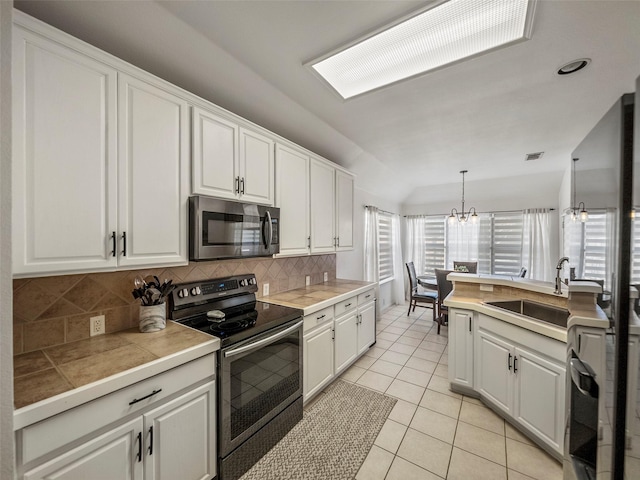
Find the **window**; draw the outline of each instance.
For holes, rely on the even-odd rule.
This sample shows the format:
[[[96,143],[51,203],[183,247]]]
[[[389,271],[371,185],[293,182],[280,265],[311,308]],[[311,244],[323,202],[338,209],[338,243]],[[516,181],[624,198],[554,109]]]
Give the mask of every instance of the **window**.
[[[392,215],[389,213],[380,211],[378,215],[378,234],[379,256],[379,282],[394,277],[393,260],[393,242],[392,219]]]
[[[635,217],[632,226],[632,254],[631,277],[631,284],[636,285],[640,284],[640,222],[637,217]],[[637,215],[639,215],[640,210],[637,206],[635,209]]]
[[[425,241],[424,246],[424,266],[423,270],[425,274],[435,276],[435,269],[445,269],[445,228],[446,222],[442,216],[432,217],[425,217],[424,232]]]
[[[518,275],[523,264],[522,257],[523,231],[523,216],[521,212],[503,212],[491,214],[492,219],[491,264],[491,273],[502,275]]]

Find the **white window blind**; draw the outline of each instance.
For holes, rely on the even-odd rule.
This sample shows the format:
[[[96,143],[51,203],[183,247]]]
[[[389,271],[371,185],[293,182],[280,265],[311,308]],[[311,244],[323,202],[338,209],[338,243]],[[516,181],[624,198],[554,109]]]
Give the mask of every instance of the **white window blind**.
[[[378,232],[379,254],[379,282],[394,276],[393,263],[393,254],[392,247],[393,243],[392,228],[392,216],[388,213],[380,211],[378,217]]]
[[[640,284],[640,219],[636,216],[633,221],[632,226],[632,254],[631,277],[631,284],[637,285]],[[640,215],[640,210],[637,206],[635,209],[636,215]]]
[[[493,274],[506,275],[518,275],[522,266],[523,220],[523,216],[521,212],[503,212],[492,214],[492,234],[491,271]]]
[[[425,275],[435,276],[435,269],[445,269],[445,231],[446,221],[443,216],[430,216],[425,218],[424,235],[425,240],[424,249],[424,266],[423,270]]]

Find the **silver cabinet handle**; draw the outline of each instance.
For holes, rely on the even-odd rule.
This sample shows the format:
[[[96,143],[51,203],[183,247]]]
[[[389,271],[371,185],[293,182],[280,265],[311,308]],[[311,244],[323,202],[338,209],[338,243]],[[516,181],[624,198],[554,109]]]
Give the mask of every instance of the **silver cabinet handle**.
[[[267,345],[287,336],[287,335],[296,330],[303,324],[302,320],[292,326],[271,336],[236,348],[225,352],[224,354],[225,358],[231,357],[242,353],[248,351],[257,349],[262,346]]]

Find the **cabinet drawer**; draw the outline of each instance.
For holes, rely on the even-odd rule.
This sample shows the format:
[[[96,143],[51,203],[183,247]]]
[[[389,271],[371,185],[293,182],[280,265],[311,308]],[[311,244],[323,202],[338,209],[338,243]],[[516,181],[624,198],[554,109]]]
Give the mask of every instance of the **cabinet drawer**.
[[[369,302],[373,301],[375,298],[375,289],[371,289],[359,295],[358,296],[358,305],[362,305]]]
[[[357,297],[354,296],[348,299],[338,303],[334,306],[335,312],[335,317],[338,317],[347,312],[356,308],[357,306]]]
[[[19,459],[23,465],[99,429],[120,420],[178,392],[202,380],[213,377],[215,373],[215,354],[212,353],[97,399],[27,427],[18,432],[17,444]]]
[[[304,317],[304,326],[303,331],[308,331],[316,327],[316,326],[324,324],[333,320],[334,316],[334,306],[331,306],[324,309]]]

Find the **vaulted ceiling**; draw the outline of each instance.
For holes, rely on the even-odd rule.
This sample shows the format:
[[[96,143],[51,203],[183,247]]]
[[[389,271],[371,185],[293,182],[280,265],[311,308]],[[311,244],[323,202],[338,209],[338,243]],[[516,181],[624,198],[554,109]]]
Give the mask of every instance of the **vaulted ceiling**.
[[[361,188],[399,202],[416,203],[414,192],[453,191],[455,199],[459,196],[460,170],[469,169],[466,180],[477,187],[499,185],[499,180],[518,178],[531,190],[557,188],[569,165],[572,151],[621,94],[633,91],[635,78],[640,75],[640,1],[537,0],[532,39],[344,102],[302,64],[423,6],[430,2],[393,0],[321,1],[154,1],[15,1],[16,7],[210,100],[355,171]],[[591,64],[582,72],[562,77],[555,74],[559,66],[581,57],[591,58]],[[542,159],[525,163],[525,153],[545,151]]]

